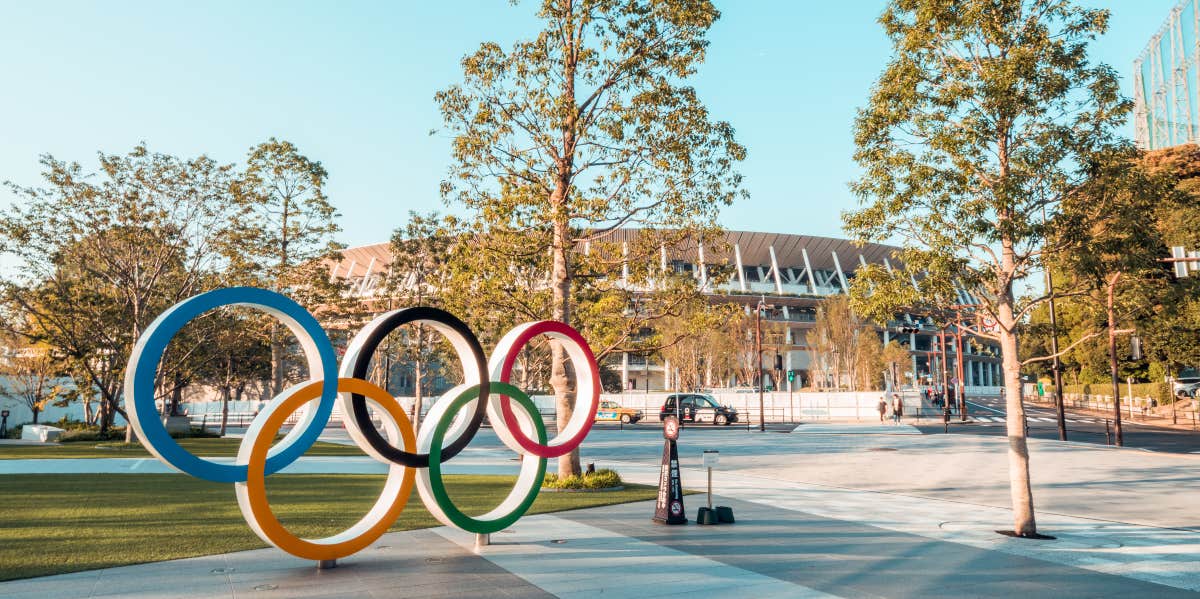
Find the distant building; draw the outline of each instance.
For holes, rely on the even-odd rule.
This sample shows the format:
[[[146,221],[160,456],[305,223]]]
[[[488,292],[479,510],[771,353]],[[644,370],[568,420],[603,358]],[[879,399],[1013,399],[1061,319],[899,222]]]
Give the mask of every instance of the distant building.
[[[729,231],[720,245],[728,251],[704,253],[703,245],[685,255],[673,255],[665,249],[657,266],[691,274],[703,291],[715,302],[729,302],[743,305],[749,314],[762,298],[773,307],[765,317],[775,331],[784,326],[783,373],[796,372],[795,387],[812,381],[811,354],[805,334],[813,328],[817,306],[828,297],[846,293],[857,268],[868,263],[893,268],[889,258],[899,248],[871,243],[860,247],[847,240],[815,236],[735,231]],[[331,266],[331,277],[347,280],[354,293],[366,299],[373,295],[392,267],[388,242],[345,249],[342,261]],[[937,330],[932,323],[908,316],[877,331],[884,343],[894,339],[911,350],[911,370],[919,375],[927,374],[937,348]],[[608,364],[620,374],[625,389],[638,391],[671,389],[671,366],[657,357],[627,354],[612,358]],[[999,349],[994,342],[976,338],[973,344],[965,344],[964,379],[968,386],[995,386],[1001,384]],[[779,381],[772,381],[775,345],[765,346],[764,370],[772,387],[786,390],[789,383],[783,375]],[[717,261],[734,274],[720,282],[709,279],[707,272]],[[610,241],[630,241],[640,232],[635,228],[616,231]],[[951,347],[948,360],[952,378],[956,362]],[[964,293],[961,299],[965,305],[975,301]],[[916,332],[899,333],[901,327],[920,330]]]
[[[1141,149],[1152,150],[1200,141],[1200,57],[1200,7],[1195,0],[1183,0],[1171,11],[1163,25],[1152,37],[1143,51],[1133,63],[1135,139]]]

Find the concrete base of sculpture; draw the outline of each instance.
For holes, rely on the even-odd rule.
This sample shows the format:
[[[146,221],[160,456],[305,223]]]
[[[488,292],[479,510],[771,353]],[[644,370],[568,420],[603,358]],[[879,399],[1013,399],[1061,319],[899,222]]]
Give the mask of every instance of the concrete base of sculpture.
[[[44,443],[57,441],[60,436],[66,431],[61,428],[45,425],[26,424],[22,428],[21,436],[22,440],[35,441]]]

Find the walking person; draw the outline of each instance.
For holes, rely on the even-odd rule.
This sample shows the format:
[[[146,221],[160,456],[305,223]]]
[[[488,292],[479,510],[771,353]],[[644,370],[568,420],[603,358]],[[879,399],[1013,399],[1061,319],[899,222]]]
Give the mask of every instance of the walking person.
[[[877,408],[879,413],[880,421],[882,424],[885,420],[886,413],[888,408],[888,404],[885,396],[881,396]]]
[[[895,425],[899,425],[903,414],[903,401],[899,393],[893,395],[893,403],[892,418]]]

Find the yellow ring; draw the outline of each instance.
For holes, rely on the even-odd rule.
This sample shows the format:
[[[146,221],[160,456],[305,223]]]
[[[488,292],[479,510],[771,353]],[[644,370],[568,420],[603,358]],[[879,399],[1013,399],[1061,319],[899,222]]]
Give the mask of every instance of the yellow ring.
[[[313,381],[284,392],[282,401],[270,405],[261,426],[249,429],[238,457],[238,463],[246,461],[248,479],[235,485],[239,503],[247,523],[263,540],[296,557],[313,560],[331,560],[351,555],[369,546],[393,525],[407,503],[414,485],[416,470],[395,464],[390,465],[384,490],[369,513],[347,530],[333,536],[315,540],[302,539],[288,531],[271,511],[266,494],[265,471],[267,455],[276,435],[288,417],[307,403],[321,396],[323,381]],[[416,439],[411,422],[399,403],[383,389],[365,380],[354,378],[338,378],[338,391],[366,396],[390,415],[402,439],[405,450],[413,453],[416,449]]]

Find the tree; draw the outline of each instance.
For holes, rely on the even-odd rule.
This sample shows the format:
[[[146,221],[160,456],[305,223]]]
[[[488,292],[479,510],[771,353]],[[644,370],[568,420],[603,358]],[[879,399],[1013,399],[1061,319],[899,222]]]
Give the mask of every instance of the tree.
[[[49,348],[44,346],[26,346],[24,347],[10,347],[7,355],[0,358],[0,374],[6,381],[7,385],[0,385],[0,394],[6,395],[16,400],[28,408],[32,414],[32,423],[37,425],[40,414],[51,400],[58,396],[61,390],[56,382],[60,375],[58,362],[53,357]]]
[[[453,135],[451,176],[443,185],[444,197],[476,212],[487,231],[504,233],[485,242],[517,238],[522,249],[537,241],[548,256],[550,300],[546,316],[565,323],[575,323],[580,249],[603,242],[619,227],[630,224],[692,230],[713,220],[718,209],[741,195],[741,178],[732,168],[745,154],[727,123],[712,121],[694,90],[683,83],[704,59],[707,32],[720,13],[704,0],[631,1],[590,0],[542,0],[538,16],[544,26],[534,39],[518,41],[507,51],[490,41],[462,60],[464,81],[436,94],[445,124]],[[559,426],[565,425],[573,412],[563,348],[552,343],[552,382]],[[578,450],[559,459],[559,474],[564,476],[580,472]]]
[[[250,149],[245,170],[234,183],[235,197],[241,212],[229,248],[230,269],[257,284],[276,291],[284,291],[311,311],[321,307],[329,310],[342,306],[343,289],[329,277],[325,259],[334,259],[339,248],[332,236],[341,229],[335,222],[338,213],[323,192],[328,173],[320,163],[305,156],[290,142],[272,138]],[[281,324],[271,317],[265,326],[271,350],[271,371],[272,393],[278,395],[289,377]]]
[[[729,332],[729,322],[744,325],[745,321],[741,307],[735,304],[705,304],[698,306],[679,315],[663,319],[658,328],[661,335],[670,339],[660,353],[671,365],[677,374],[675,389],[686,391],[693,391],[712,384],[712,380],[728,380],[728,375],[736,369],[737,342],[735,337],[739,332],[744,336],[745,329]]]
[[[1154,315],[1138,327],[1146,343],[1147,353],[1164,365],[1167,373],[1176,376],[1182,367],[1200,367],[1200,277],[1192,276],[1177,280],[1156,298]],[[1154,221],[1165,245],[1200,249],[1200,146],[1189,144],[1147,153],[1141,160],[1141,166],[1154,175],[1170,177],[1175,191],[1155,206]]]
[[[886,373],[887,378],[890,382],[890,390],[896,391],[902,386],[902,382],[905,378],[904,374],[911,370],[911,359],[909,351],[894,340],[890,340],[882,349],[880,356],[880,361]]]
[[[855,120],[856,160],[865,172],[851,187],[865,205],[845,216],[847,230],[858,239],[876,241],[899,239],[905,246],[900,256],[909,274],[922,274],[919,292],[880,268],[864,268],[855,279],[856,303],[868,314],[885,318],[904,305],[920,305],[924,298],[954,298],[962,285],[980,297],[980,310],[996,319],[1002,355],[1006,398],[1010,489],[1014,515],[1014,535],[1037,536],[1021,395],[1018,325],[1044,297],[1019,298],[1013,288],[1041,263],[1049,225],[1042,222],[1043,209],[1052,218],[1061,200],[1077,193],[1088,178],[1087,164],[1115,142],[1114,129],[1124,123],[1131,104],[1120,96],[1117,76],[1110,67],[1089,61],[1087,44],[1107,30],[1108,11],[1079,8],[1064,0],[971,0],[949,3],[938,0],[893,0],[879,19],[893,45],[894,55]]]
[[[814,364],[819,364],[823,374],[832,373],[833,389],[841,389],[846,382],[851,389],[870,388],[874,386],[875,377],[882,368],[879,362],[880,342],[873,329],[854,312],[848,296],[838,295],[826,299],[817,309],[814,325],[809,334],[809,344]]]
[[[441,225],[439,216],[435,213],[425,215],[409,212],[409,222],[402,228],[395,231],[391,240],[392,260],[386,288],[389,302],[398,301],[404,305],[427,306],[440,306],[449,275],[446,265],[454,239]],[[418,324],[412,327],[409,344],[395,357],[413,365],[414,401],[411,417],[415,427],[420,422],[424,392],[431,377],[437,374],[437,369],[424,366],[447,363],[445,352],[438,353],[432,330]],[[391,357],[383,367],[385,388],[390,375]],[[389,342],[384,351],[395,353]]]
[[[1134,329],[1118,330],[1119,316],[1135,316],[1153,305],[1153,298],[1165,291],[1167,269],[1159,260],[1165,247],[1158,228],[1153,225],[1154,208],[1172,192],[1173,181],[1166,177],[1152,175],[1138,166],[1136,152],[1129,148],[1104,156],[1092,163],[1091,176],[1080,192],[1062,201],[1055,234],[1062,240],[1052,245],[1060,250],[1051,259],[1084,285],[1094,302],[1102,307],[1104,312],[1110,380],[1112,391],[1116,445],[1123,445],[1121,417],[1118,334],[1133,333]]]
[[[77,395],[100,398],[100,430],[106,434],[116,414],[124,414],[121,404],[123,371],[132,346],[153,317],[179,301],[200,291],[220,260],[220,243],[229,223],[231,167],[219,164],[204,156],[186,160],[150,151],[139,145],[126,155],[99,154],[100,173],[87,175],[79,165],[43,156],[46,188],[8,185],[22,201],[0,216],[0,250],[16,256],[22,264],[21,277],[3,281],[4,299],[27,320],[23,332],[31,343],[44,343],[67,362],[65,369],[73,374]],[[173,364],[165,359],[159,377],[169,376]],[[126,440],[132,440],[132,427],[127,427]]]

